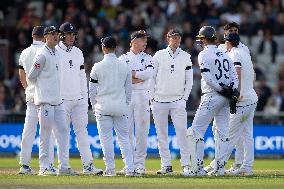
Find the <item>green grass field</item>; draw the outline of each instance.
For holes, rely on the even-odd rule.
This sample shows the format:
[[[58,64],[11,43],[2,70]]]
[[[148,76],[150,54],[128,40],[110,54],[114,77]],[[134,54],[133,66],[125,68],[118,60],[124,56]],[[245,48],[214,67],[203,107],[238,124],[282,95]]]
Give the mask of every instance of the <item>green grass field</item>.
[[[100,176],[81,176],[69,177],[65,176],[59,177],[56,176],[42,177],[34,175],[18,175],[17,173],[19,169],[17,158],[0,158],[0,188],[75,188],[105,188],[110,189],[117,188],[121,189],[136,188],[163,188],[161,189],[169,188],[173,189],[184,188],[208,188],[212,189],[227,188],[229,189],[240,188],[254,189],[265,188],[273,189],[278,188],[284,188],[284,160],[256,160],[254,168],[254,176],[245,177],[237,176],[211,177],[201,177],[187,178],[179,176],[180,169],[179,160],[173,160],[173,167],[176,174],[169,176],[157,176],[154,172],[160,168],[160,159],[151,159],[147,160],[146,165],[148,174],[142,177],[128,178],[121,176],[108,178]],[[71,166],[76,170],[80,172],[82,168],[80,159],[76,158],[71,159]],[[104,168],[104,161],[98,158],[95,162],[96,167]],[[116,170],[118,171],[123,167],[123,163],[120,159],[116,161]],[[38,159],[32,159],[32,167],[37,171],[38,163]]]

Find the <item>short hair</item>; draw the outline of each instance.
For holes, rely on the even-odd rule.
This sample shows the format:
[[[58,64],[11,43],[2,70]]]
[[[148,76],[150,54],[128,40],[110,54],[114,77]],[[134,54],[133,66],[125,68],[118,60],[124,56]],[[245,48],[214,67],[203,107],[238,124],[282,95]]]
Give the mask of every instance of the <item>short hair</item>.
[[[229,23],[224,26],[224,30],[229,30],[231,28],[236,27],[239,31],[240,27],[239,24],[235,22],[231,22]]]

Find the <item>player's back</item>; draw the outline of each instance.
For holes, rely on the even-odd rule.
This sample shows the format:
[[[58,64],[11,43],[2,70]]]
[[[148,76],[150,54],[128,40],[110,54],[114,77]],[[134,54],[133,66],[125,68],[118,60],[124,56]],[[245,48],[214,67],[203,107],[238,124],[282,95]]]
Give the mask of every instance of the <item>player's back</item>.
[[[230,69],[232,69],[232,64],[231,60],[226,53],[219,49],[214,45],[209,45],[204,48],[204,50],[198,55],[199,64],[205,64],[199,66],[204,67],[209,71],[211,75],[211,79],[216,83],[218,84],[222,83],[227,86],[231,84],[232,80],[230,72]],[[201,81],[202,88],[202,92],[204,93],[208,92],[212,92],[213,90],[205,81],[203,77]]]
[[[100,112],[105,115],[121,115],[125,114],[127,109],[126,100],[125,85],[127,77],[130,72],[130,70],[127,64],[119,60],[114,54],[110,54],[112,55],[105,56],[104,60],[94,65],[91,75],[95,72],[98,82],[98,89],[96,98],[97,104],[95,105],[96,111]]]

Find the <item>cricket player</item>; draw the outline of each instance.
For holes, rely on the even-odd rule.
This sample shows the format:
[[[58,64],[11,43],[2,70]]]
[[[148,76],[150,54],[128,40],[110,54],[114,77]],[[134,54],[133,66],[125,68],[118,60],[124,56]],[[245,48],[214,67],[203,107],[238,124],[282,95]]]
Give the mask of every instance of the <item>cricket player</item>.
[[[226,163],[226,160],[224,156],[229,144],[229,119],[230,113],[229,104],[229,100],[235,99],[238,84],[238,80],[235,69],[231,60],[226,53],[216,47],[216,32],[214,28],[210,26],[203,26],[200,30],[197,39],[201,44],[204,49],[198,54],[198,61],[201,71],[201,87],[202,93],[201,102],[193,120],[192,126],[188,128],[187,135],[188,142],[189,142],[192,165],[192,169],[186,176],[201,176],[206,174],[203,167],[204,145],[204,135],[208,126],[214,117],[213,125],[216,129],[215,138],[216,138],[215,145],[215,162],[213,171],[209,175],[221,176],[224,175],[224,167]]]
[[[44,26],[37,26],[33,28],[32,34],[33,42],[30,47],[26,48],[21,54],[19,60],[19,77],[22,85],[25,90],[26,98],[26,103],[27,107],[25,120],[24,127],[22,135],[21,147],[20,158],[20,169],[19,174],[34,174],[34,172],[29,165],[31,160],[31,156],[32,148],[36,133],[37,129],[38,119],[37,115],[38,113],[36,105],[34,103],[34,92],[35,88],[34,84],[27,78],[27,74],[30,72],[33,62],[33,60],[37,52],[44,44]],[[50,174],[56,174],[56,170],[53,165],[54,159],[54,140],[50,140],[50,147],[49,151],[50,167],[46,172]]]
[[[254,150],[253,127],[253,119],[255,110],[257,105],[258,97],[253,87],[255,75],[251,58],[250,54],[248,54],[246,50],[238,47],[240,39],[238,34],[234,33],[230,33],[225,37],[226,43],[225,43],[228,53],[229,57],[231,58],[235,66],[240,82],[239,84],[240,96],[239,100],[237,104],[236,114],[231,114],[230,119],[230,128],[229,137],[230,143],[227,155],[227,158],[229,158],[231,153],[238,141],[242,139],[243,141],[244,154],[242,163],[240,167],[229,172],[227,174],[240,175],[253,175]]]
[[[236,144],[235,149],[235,161],[232,165],[230,169],[226,170],[225,173],[229,173],[228,174],[236,169],[240,168],[241,165],[244,157],[244,144],[242,137],[241,137],[239,141]],[[232,22],[227,24],[224,26],[224,40],[228,35],[230,33],[239,33],[239,30],[240,26],[236,22]],[[238,49],[242,48],[244,52],[248,53],[250,56],[250,52],[247,46],[240,42],[239,41],[239,45],[237,47]],[[213,170],[214,162],[213,160],[208,166],[204,168],[206,172],[209,172]],[[226,44],[221,44],[217,47],[227,53],[228,51],[225,45]],[[213,126],[213,134],[215,137],[215,129]]]
[[[77,173],[72,170],[69,165],[68,131],[64,109],[62,104],[62,100],[60,92],[60,84],[59,55],[55,47],[58,42],[58,30],[53,26],[49,26],[44,29],[44,37],[46,41],[45,45],[40,49],[38,51],[33,62],[34,62],[28,75],[28,79],[35,83],[34,103],[38,106],[39,110],[38,114],[40,127],[40,149],[39,162],[40,166],[39,175],[44,176],[49,175],[47,171],[49,170],[50,162],[48,154],[49,154],[49,142],[52,129],[55,135],[58,147],[58,170],[57,175],[77,175]]]
[[[116,132],[121,150],[123,160],[125,164],[125,169],[126,171],[125,176],[137,176],[134,170],[133,155],[129,139],[129,130],[127,126],[127,118],[128,106],[131,100],[131,72],[127,64],[118,59],[115,54],[116,42],[113,37],[107,37],[101,39],[102,50],[104,54],[104,59],[93,66],[90,76],[89,89],[89,94],[93,110],[96,117],[97,125],[100,139],[103,151],[106,168],[104,176],[116,176],[115,168],[113,136],[113,127]]]
[[[161,170],[157,171],[157,174],[172,174],[173,172],[171,162],[171,157],[168,140],[168,117],[170,114],[176,132],[177,142],[180,148],[182,170],[181,174],[187,173],[190,167],[189,162],[190,157],[188,144],[186,140],[187,119],[186,102],[192,89],[193,79],[193,73],[192,68],[191,55],[184,51],[180,48],[181,36],[182,36],[181,32],[175,29],[170,29],[167,34],[168,48],[156,52],[153,58],[154,60],[154,76],[151,83],[151,92],[152,110],[155,126],[157,131],[159,152],[161,159]]]
[[[72,122],[73,127],[77,140],[77,142],[82,162],[83,162],[83,174],[102,174],[104,170],[95,168],[93,164],[93,158],[92,156],[87,128],[88,120],[88,97],[87,82],[86,75],[84,67],[84,59],[82,51],[74,45],[76,39],[77,31],[74,25],[70,23],[66,22],[60,26],[59,30],[60,34],[59,35],[60,41],[56,47],[57,52],[58,51],[60,59],[59,64],[61,70],[60,75],[61,84],[60,88],[66,115],[67,125],[69,129],[68,133],[70,133],[70,122]]]
[[[145,159],[147,155],[147,140],[149,131],[150,121],[149,90],[149,80],[153,77],[154,69],[153,64],[153,60],[152,56],[143,52],[146,48],[148,34],[143,30],[134,32],[131,36],[131,41],[130,43],[131,47],[129,52],[120,56],[119,59],[128,64],[128,65],[132,71],[132,96],[131,101],[129,106],[128,121],[128,125],[131,145],[132,145],[134,160],[135,171],[140,174],[145,174]],[[136,144],[134,144],[134,131],[135,133]],[[119,173],[125,173],[124,169]]]

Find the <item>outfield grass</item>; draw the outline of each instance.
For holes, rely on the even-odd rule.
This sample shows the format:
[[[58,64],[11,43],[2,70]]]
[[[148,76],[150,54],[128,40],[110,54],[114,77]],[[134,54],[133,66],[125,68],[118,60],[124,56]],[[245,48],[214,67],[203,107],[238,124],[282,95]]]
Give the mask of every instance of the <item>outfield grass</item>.
[[[73,177],[63,176],[59,177],[55,176],[45,177],[25,175],[18,175],[17,173],[19,169],[17,158],[0,158],[0,188],[75,188],[105,188],[109,189],[116,188],[162,188],[162,189],[169,188],[175,189],[182,188],[207,188],[214,189],[225,188],[232,189],[236,188],[241,189],[245,188],[249,189],[270,188],[268,189],[280,188],[284,188],[284,160],[255,160],[254,176],[244,177],[239,176],[211,177],[201,177],[187,178],[179,176],[180,169],[179,160],[173,160],[173,167],[176,174],[169,176],[157,176],[154,172],[160,168],[160,163],[159,159],[151,159],[146,161],[147,175],[142,177],[128,178],[121,176],[108,178],[100,176],[79,176]],[[76,170],[81,171],[82,168],[80,159],[71,159],[71,166]],[[94,161],[97,168],[104,168],[104,162],[100,159]],[[123,162],[120,160],[116,160],[117,170],[118,172],[123,166]],[[37,159],[32,159],[32,165],[37,171],[38,163]]]

